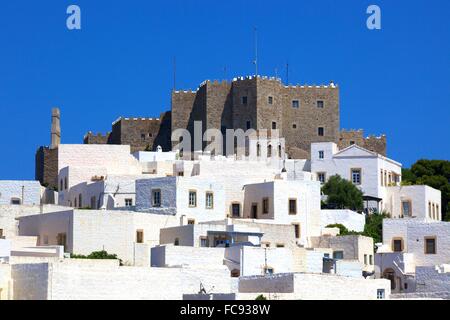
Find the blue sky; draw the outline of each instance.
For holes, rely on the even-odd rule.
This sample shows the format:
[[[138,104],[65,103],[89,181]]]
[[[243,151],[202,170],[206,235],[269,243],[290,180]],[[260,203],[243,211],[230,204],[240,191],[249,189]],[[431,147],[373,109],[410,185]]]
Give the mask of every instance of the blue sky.
[[[38,146],[50,144],[50,108],[60,106],[62,114],[62,143],[81,143],[85,131],[109,131],[113,121],[120,116],[154,117],[170,107],[170,92],[173,83],[172,62],[174,55],[177,60],[177,87],[194,90],[204,79],[223,79],[226,65],[228,78],[254,73],[253,58],[253,27],[257,25],[259,37],[259,74],[274,76],[276,67],[282,77],[285,73],[284,65],[289,61],[291,83],[322,84],[333,80],[341,86],[341,128],[363,128],[366,134],[386,134],[388,138],[388,156],[408,166],[420,158],[450,159],[450,1],[446,0],[389,0],[253,1],[247,0],[135,1],[63,0],[19,1],[0,1],[0,144],[1,152],[0,179],[34,179],[34,153]],[[82,31],[69,31],[66,26],[66,9],[71,4],[79,4],[82,14]],[[378,4],[382,11],[382,30],[369,31],[366,27],[366,8],[371,4]]]

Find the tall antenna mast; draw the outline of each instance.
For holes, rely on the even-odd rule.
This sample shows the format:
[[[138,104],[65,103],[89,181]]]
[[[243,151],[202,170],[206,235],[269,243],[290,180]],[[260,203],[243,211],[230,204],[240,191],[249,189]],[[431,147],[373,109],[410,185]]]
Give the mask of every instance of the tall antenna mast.
[[[254,60],[256,76],[258,76],[258,38],[257,29],[258,28],[254,27],[254,31],[255,45],[255,60]]]
[[[286,66],[286,81],[287,83],[285,84],[289,85],[289,64],[287,61]]]
[[[173,89],[175,92],[176,88],[176,57],[174,57],[173,60]]]

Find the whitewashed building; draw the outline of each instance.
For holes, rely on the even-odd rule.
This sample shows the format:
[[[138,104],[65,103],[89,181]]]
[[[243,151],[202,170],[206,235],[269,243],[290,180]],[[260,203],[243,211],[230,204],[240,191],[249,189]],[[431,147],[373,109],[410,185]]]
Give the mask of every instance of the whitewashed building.
[[[304,245],[308,245],[308,238],[312,236],[318,236],[321,234],[320,192],[320,184],[315,181],[302,181],[296,180],[292,181],[277,179],[269,182],[257,183],[245,185],[243,218],[254,219],[271,220],[281,224],[294,224],[296,237],[298,243]],[[233,217],[239,217],[238,212],[238,208],[234,212]]]
[[[9,180],[0,180],[0,205],[41,205],[41,197],[44,190],[38,181]]]
[[[410,218],[403,219],[387,219],[383,220],[383,244],[378,248],[375,261],[377,274],[380,277],[391,279],[392,292],[437,292],[447,290],[450,286],[450,267],[450,223],[428,219]],[[441,288],[436,284],[441,283]]]

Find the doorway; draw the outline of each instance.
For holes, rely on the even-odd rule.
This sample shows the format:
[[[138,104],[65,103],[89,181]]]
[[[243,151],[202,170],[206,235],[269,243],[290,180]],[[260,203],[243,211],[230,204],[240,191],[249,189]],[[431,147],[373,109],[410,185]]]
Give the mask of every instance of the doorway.
[[[253,203],[251,207],[251,218],[253,219],[257,219],[257,214],[258,208],[257,203]]]

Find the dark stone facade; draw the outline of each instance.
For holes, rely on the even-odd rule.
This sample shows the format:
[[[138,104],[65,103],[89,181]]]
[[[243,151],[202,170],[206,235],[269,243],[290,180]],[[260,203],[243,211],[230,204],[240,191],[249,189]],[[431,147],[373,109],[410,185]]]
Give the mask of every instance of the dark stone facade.
[[[155,150],[159,144],[166,152],[179,142],[171,142],[171,133],[177,129],[187,129],[191,133],[192,147],[194,140],[194,121],[202,121],[202,133],[211,128],[219,129],[223,132],[227,129],[271,129],[275,126],[285,140],[287,153],[293,158],[309,158],[311,142],[336,142],[341,149],[353,142],[367,149],[386,155],[386,136],[364,138],[362,131],[340,131],[340,116],[339,87],[333,83],[323,85],[285,86],[279,79],[263,77],[242,77],[229,81],[204,81],[196,91],[173,91],[171,98],[172,111],[161,114],[160,119],[136,118],[120,118],[113,123],[112,131],[106,135],[89,133],[84,137],[84,144],[129,144],[132,151]]]
[[[364,132],[361,128],[360,130],[343,130],[340,132],[340,136],[338,145],[339,149],[343,149],[353,144],[356,144],[368,150],[375,152],[384,156],[386,156],[387,149],[387,145],[386,136],[382,135],[378,137],[371,135],[367,137],[364,137]]]
[[[205,81],[196,92],[176,91],[172,92],[172,131],[179,128],[188,129],[193,136],[193,121],[203,121],[203,131],[212,128],[221,129],[228,128],[245,130],[251,128],[256,130],[276,128],[285,139],[287,150],[297,150],[296,154],[309,155],[310,144],[313,142],[332,141],[337,143],[339,139],[339,88],[333,84],[325,86],[284,86],[279,79],[260,77],[238,78],[231,82]],[[318,134],[319,127],[323,128],[323,136]],[[298,108],[293,106],[294,100],[298,102]],[[320,108],[317,101],[321,101]]]
[[[166,112],[161,114],[160,118],[120,118],[113,123],[112,127],[112,131],[107,133],[106,135],[89,132],[84,136],[84,144],[115,144],[130,145],[132,152],[148,150],[155,150],[158,145],[162,147],[164,151],[170,150],[170,136],[171,132],[170,128],[171,124],[171,112]]]
[[[55,190],[58,188],[58,183],[57,179],[58,175],[58,149],[56,148],[52,149],[48,147],[42,146],[38,148],[38,149],[35,155],[35,179],[39,181],[42,185]]]

